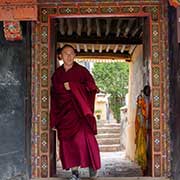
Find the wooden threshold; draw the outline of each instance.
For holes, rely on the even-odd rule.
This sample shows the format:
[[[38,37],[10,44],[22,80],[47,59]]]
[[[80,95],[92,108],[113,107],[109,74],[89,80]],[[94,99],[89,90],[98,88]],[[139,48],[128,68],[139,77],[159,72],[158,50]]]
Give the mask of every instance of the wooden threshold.
[[[100,177],[96,178],[96,180],[170,180],[169,178],[165,177]],[[31,179],[34,180],[68,180],[68,178],[64,178],[56,177],[54,178],[45,178]],[[90,178],[81,178],[81,180],[90,180]]]

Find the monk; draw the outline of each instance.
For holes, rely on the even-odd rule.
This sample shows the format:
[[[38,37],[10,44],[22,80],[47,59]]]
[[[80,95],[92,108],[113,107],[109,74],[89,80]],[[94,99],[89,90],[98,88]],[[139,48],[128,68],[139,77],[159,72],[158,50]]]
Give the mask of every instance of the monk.
[[[72,46],[67,44],[62,47],[59,56],[59,58],[63,60],[63,65],[57,68],[52,77],[51,105],[50,116],[50,124],[51,128],[57,129],[59,142],[60,142],[60,149],[59,153],[63,168],[67,170],[71,169],[72,173],[71,180],[80,180],[78,168],[84,168],[89,167],[89,173],[91,178],[95,178],[97,174],[97,170],[101,167],[100,158],[99,148],[95,136],[97,133],[96,121],[94,115],[94,102],[96,93],[99,91],[92,76],[86,68],[80,65],[74,61],[76,54],[76,50]]]

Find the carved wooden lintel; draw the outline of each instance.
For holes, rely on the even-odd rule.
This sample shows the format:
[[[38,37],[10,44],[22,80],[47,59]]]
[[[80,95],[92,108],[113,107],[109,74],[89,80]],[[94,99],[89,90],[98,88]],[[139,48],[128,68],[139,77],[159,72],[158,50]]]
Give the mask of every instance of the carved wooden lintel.
[[[98,60],[98,59],[102,60],[106,60],[111,59],[112,63],[114,61],[131,61],[131,59],[130,55],[126,54],[114,53],[102,53],[94,52],[96,53],[87,52],[85,53],[78,53],[77,58],[77,59],[81,60],[79,59],[84,59],[89,60],[87,59],[91,60],[94,59]]]
[[[36,0],[0,0],[0,21],[24,21],[37,20],[37,4]]]

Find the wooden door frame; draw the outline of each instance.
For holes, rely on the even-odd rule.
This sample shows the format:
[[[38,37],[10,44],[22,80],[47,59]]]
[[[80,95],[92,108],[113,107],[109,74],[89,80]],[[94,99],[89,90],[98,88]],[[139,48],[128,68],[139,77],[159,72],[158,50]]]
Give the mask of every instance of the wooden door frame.
[[[52,57],[50,51],[50,21],[52,18],[63,17],[67,18],[72,17],[148,17],[150,21],[150,53],[151,71],[152,103],[152,162],[152,176],[155,177],[169,176],[170,170],[170,148],[169,127],[167,123],[169,118],[168,99],[168,75],[166,74],[168,67],[168,57],[167,50],[168,52],[167,39],[167,18],[166,13],[167,3],[165,2],[161,3],[156,1],[140,1],[126,1],[115,3],[99,3],[90,1],[90,3],[80,3],[76,2],[66,3],[56,3],[56,6],[52,3],[47,4],[43,3],[38,7],[39,13],[39,21],[33,24],[32,36],[33,38],[33,42],[32,75],[32,92],[34,95],[32,99],[34,103],[32,107],[33,112],[32,123],[32,142],[36,142],[32,146],[32,177],[50,177],[50,140],[49,117],[49,105],[51,66],[51,59]]]
[[[94,15],[93,17],[88,15],[80,15],[76,16],[66,15],[49,15],[48,18],[48,41],[49,59],[53,60],[50,63],[51,69],[52,67],[52,62],[53,64],[56,62],[53,62],[55,57],[55,41],[56,43],[55,38],[53,33],[55,32],[54,27],[53,21],[56,19],[67,18],[75,18],[73,19],[80,18],[100,18],[104,17],[109,18],[124,18],[135,17],[148,18],[144,21],[148,21],[149,23],[149,27],[147,27],[149,30],[152,24],[150,17],[150,15],[146,13],[142,13],[139,15],[133,16],[133,14],[130,15],[132,16],[120,14],[119,15],[115,14],[114,17],[111,13],[111,15]],[[146,57],[150,59],[145,59],[151,62],[151,58],[150,56],[148,57],[151,53],[151,49],[148,47],[151,47],[151,43],[150,40],[152,36],[150,32],[150,31],[146,34],[148,34],[150,38],[149,39],[147,38],[149,42],[148,43],[143,45],[143,51],[146,51]],[[51,152],[51,150],[54,151],[53,147],[55,147],[54,142],[52,142],[50,146],[51,146],[50,155],[51,153],[50,157],[54,157],[55,158],[55,153],[53,152]],[[52,168],[56,166],[54,161],[57,159],[50,159],[50,163]],[[50,133],[50,139],[55,139],[55,132],[52,132],[52,136]],[[56,170],[52,169],[51,170],[51,175],[55,175],[56,174]],[[151,79],[149,79],[150,83],[151,85]],[[153,160],[153,157],[150,158]],[[50,71],[50,75],[51,77],[51,73]],[[146,24],[148,24],[147,22]],[[151,78],[150,76],[149,78]],[[145,27],[145,24],[144,25]],[[144,40],[143,41],[144,43]],[[143,58],[144,60],[144,57]],[[151,140],[152,142],[152,139]],[[152,167],[151,168],[152,170]]]

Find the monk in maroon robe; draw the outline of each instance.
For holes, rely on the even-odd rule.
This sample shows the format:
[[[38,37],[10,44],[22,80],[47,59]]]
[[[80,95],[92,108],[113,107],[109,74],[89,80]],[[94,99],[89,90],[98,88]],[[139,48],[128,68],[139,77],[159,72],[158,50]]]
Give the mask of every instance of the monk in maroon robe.
[[[78,167],[84,168],[89,166],[90,170],[90,176],[97,174],[95,173],[100,167],[100,155],[98,145],[95,136],[97,133],[96,121],[94,115],[94,105],[95,95],[98,91],[97,87],[92,76],[86,68],[74,62],[75,54],[76,56],[75,49],[69,45],[65,45],[61,50],[60,57],[63,61],[64,64],[58,68],[56,70],[52,77],[51,107],[50,116],[50,124],[51,128],[56,128],[58,133],[58,138],[60,142],[60,158],[62,162],[63,169],[72,169],[72,180],[79,180]]]

